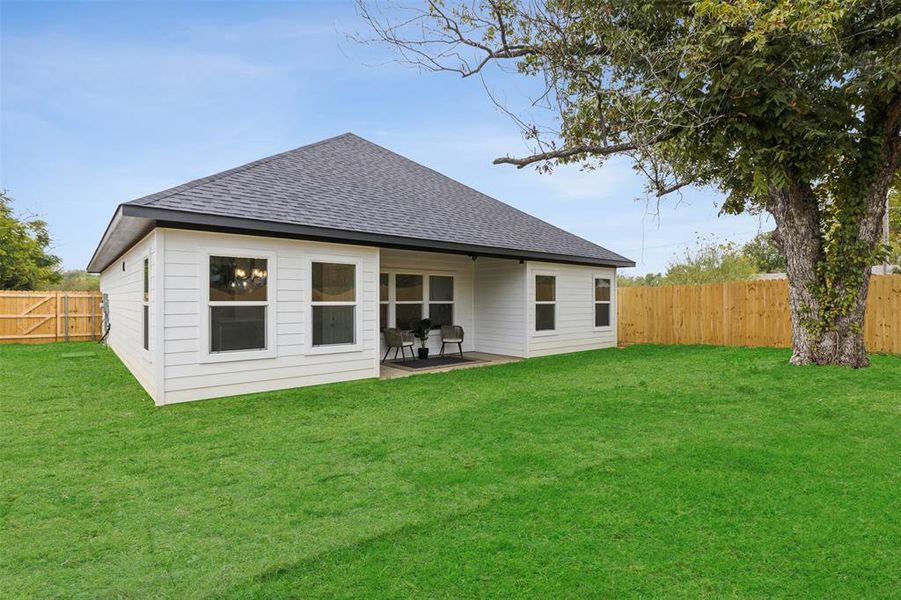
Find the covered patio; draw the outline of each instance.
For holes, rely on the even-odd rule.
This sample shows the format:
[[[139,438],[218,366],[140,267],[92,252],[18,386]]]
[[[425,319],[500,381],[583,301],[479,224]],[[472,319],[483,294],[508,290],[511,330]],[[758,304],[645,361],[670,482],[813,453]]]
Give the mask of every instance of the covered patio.
[[[438,356],[433,356],[426,360],[408,358],[405,363],[399,358],[395,360],[389,360],[380,364],[380,379],[387,379],[405,377],[418,374],[442,372],[455,370],[510,363],[524,360],[519,357],[473,351],[463,352],[463,361],[456,353],[447,353],[444,357]]]

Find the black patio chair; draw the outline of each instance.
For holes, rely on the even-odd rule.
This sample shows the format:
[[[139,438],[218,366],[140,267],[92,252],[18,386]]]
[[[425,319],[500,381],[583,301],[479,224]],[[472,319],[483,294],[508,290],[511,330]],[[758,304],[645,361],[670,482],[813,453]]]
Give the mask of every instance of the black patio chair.
[[[406,358],[405,348],[409,347],[411,351],[411,356],[415,361],[415,355],[413,349],[414,343],[414,339],[411,333],[394,328],[386,328],[383,332],[387,349],[382,361],[384,363],[391,349],[395,349],[394,359],[396,359],[399,350],[402,355],[402,359],[405,363]]]
[[[440,328],[442,340],[440,355],[444,357],[445,344],[452,344],[456,343],[458,346],[460,357],[463,358],[462,345],[464,338],[464,331],[462,327],[457,325],[445,325]]]

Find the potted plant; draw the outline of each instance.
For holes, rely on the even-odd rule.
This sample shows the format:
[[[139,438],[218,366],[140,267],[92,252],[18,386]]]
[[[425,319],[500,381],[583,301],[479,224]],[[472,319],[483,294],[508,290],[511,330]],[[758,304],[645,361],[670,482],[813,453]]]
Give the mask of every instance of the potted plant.
[[[427,343],[431,329],[431,321],[427,318],[418,321],[412,331],[414,337],[420,341],[421,346],[418,350],[418,357],[423,360],[428,358],[429,354],[429,348],[427,347]]]

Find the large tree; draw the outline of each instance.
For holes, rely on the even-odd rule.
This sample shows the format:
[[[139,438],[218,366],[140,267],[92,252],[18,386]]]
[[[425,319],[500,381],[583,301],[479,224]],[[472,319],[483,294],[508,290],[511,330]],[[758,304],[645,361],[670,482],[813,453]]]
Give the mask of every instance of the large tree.
[[[61,277],[59,271],[60,259],[49,252],[51,240],[45,221],[35,218],[18,216],[13,212],[11,199],[5,191],[0,191],[0,289],[11,290],[29,290],[40,289],[59,282]]]
[[[546,120],[512,110],[534,150],[528,156],[498,158],[495,163],[549,170],[561,162],[595,166],[611,155],[627,155],[648,179],[650,192],[659,198],[690,184],[719,187],[727,196],[722,209],[728,213],[770,211],[777,225],[777,239],[787,259],[793,336],[792,363],[839,364],[858,367],[868,364],[861,333],[871,264],[878,263],[885,249],[879,240],[887,190],[901,159],[901,0],[471,0],[425,0],[418,6],[397,6],[359,0],[359,11],[379,39],[398,49],[401,59],[428,70],[453,72],[464,77],[484,74],[493,63],[509,63],[521,75],[534,77],[543,84],[535,102],[552,110]]]

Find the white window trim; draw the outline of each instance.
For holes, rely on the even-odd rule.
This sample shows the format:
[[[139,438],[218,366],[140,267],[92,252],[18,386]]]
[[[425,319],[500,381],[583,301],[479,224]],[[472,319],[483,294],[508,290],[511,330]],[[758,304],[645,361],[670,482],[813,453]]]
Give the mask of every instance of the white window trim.
[[[269,359],[277,357],[277,261],[275,253],[256,250],[251,248],[226,247],[204,248],[203,270],[200,278],[201,290],[200,341],[202,345],[200,353],[200,363],[230,362],[246,360]],[[209,301],[209,273],[211,256],[221,256],[239,258],[267,259],[267,301]],[[214,353],[210,351],[210,330],[211,306],[266,306],[265,320],[266,348],[257,350],[240,350]]]
[[[615,316],[614,309],[614,300],[616,291],[615,287],[616,283],[615,275],[597,272],[592,274],[591,283],[591,319],[594,331],[609,331],[613,328]],[[610,301],[599,301],[595,299],[595,279],[606,279],[610,281]],[[603,326],[596,325],[596,320],[595,313],[596,309],[595,304],[607,304],[610,306],[609,313],[609,325]]]
[[[531,304],[532,304],[530,329],[533,337],[553,336],[558,335],[558,323],[559,311],[557,311],[557,284],[560,277],[558,271],[540,270],[533,270],[531,274]],[[536,280],[538,276],[549,276],[554,277],[554,301],[537,301],[537,282]],[[554,306],[554,329],[542,330],[537,329],[537,313],[536,308],[538,304]]]
[[[457,321],[458,287],[458,278],[455,272],[439,271],[419,271],[415,269],[392,268],[380,270],[380,274],[388,273],[389,279],[389,299],[388,320],[387,327],[396,328],[396,305],[401,304],[418,305],[422,306],[422,319],[430,318],[430,304],[451,304],[454,321]],[[423,278],[423,288],[422,301],[396,301],[396,276],[400,275],[417,275]],[[430,278],[433,276],[450,277],[453,281],[453,301],[430,301]]]
[[[149,249],[141,256],[140,265],[141,295],[141,349],[145,359],[149,362],[152,362],[152,351],[154,347],[153,333],[153,329],[151,325],[151,295],[153,292],[153,284],[152,286],[154,261],[150,261],[150,251]],[[147,321],[146,325],[147,331],[147,348],[143,347],[144,327],[144,307],[147,307]],[[144,266],[145,260],[147,263],[147,297],[144,296]]]
[[[363,282],[362,277],[363,261],[359,258],[331,255],[308,255],[306,261],[306,277],[307,293],[306,302],[307,314],[305,332],[305,355],[316,355],[358,352],[363,351],[363,319],[362,308]],[[351,302],[347,301],[339,302],[314,302],[312,298],[313,290],[312,279],[313,263],[323,263],[351,265],[355,265],[355,300]],[[355,331],[354,342],[350,344],[337,344],[321,346],[313,346],[313,305],[318,306],[354,306],[354,325]]]

